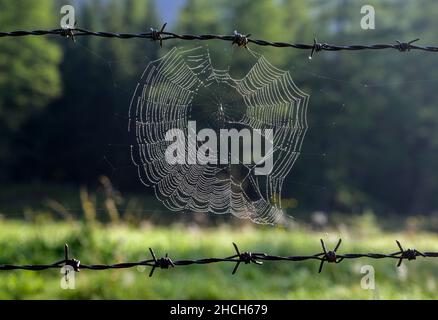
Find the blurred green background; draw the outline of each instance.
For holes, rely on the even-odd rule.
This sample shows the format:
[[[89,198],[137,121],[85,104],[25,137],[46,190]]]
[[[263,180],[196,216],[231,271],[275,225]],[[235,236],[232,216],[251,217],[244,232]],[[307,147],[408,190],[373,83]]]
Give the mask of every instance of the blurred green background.
[[[173,258],[232,255],[232,240],[251,250],[282,254],[315,253],[320,237],[333,241],[340,236],[347,240],[342,250],[394,252],[396,238],[420,249],[438,249],[438,109],[435,104],[438,58],[435,54],[416,51],[401,53],[395,51],[319,52],[309,61],[307,51],[249,46],[280,68],[289,70],[299,88],[311,95],[308,115],[310,128],[303,145],[303,152],[285,183],[284,195],[287,213],[293,218],[288,225],[279,227],[257,226],[225,216],[169,213],[139,181],[129,153],[130,138],[127,132],[128,107],[135,85],[147,64],[175,46],[193,47],[202,44],[173,41],[165,42],[163,48],[150,41],[78,37],[76,42],[54,37],[0,38],[0,263],[43,263],[62,258],[63,243],[68,241],[75,255],[86,263],[109,262],[145,258],[149,245],[163,253],[169,251]],[[392,43],[422,38],[420,44],[436,44],[438,3],[431,0],[406,1],[306,0],[211,1],[201,0],[154,1],[150,0],[63,1],[0,0],[0,30],[59,28],[61,6],[67,4],[75,6],[78,27],[95,30],[130,32],[146,32],[168,20],[168,29],[180,33],[251,33],[253,38],[311,44],[315,36],[320,42],[339,44]],[[432,261],[413,262],[396,271],[393,261],[357,261],[331,266],[322,275],[315,275],[317,264],[309,263],[244,266],[237,276],[230,276],[231,266],[192,267],[169,272],[160,269],[152,280],[138,270],[122,271],[82,272],[77,275],[77,290],[65,291],[59,288],[60,274],[53,270],[40,273],[21,271],[0,273],[0,298],[364,298],[436,298],[437,264]],[[236,72],[245,67],[245,56],[225,42],[208,42],[217,63],[231,65]],[[369,263],[376,267],[376,291],[360,289],[360,265]],[[361,30],[362,5],[374,5],[376,12],[376,30]]]

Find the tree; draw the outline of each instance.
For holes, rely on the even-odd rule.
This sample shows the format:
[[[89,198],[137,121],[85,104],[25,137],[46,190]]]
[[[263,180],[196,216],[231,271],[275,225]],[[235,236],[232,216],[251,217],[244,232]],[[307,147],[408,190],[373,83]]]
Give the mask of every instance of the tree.
[[[222,33],[226,31],[226,27],[222,19],[225,19],[224,12],[225,8],[223,4],[225,0],[221,0],[213,2],[208,2],[201,0],[187,0],[179,15],[177,28],[181,30],[182,33],[192,34],[201,33]]]
[[[129,154],[129,141],[126,140],[128,107],[136,84],[149,60],[157,56],[159,44],[143,39],[133,39],[129,40],[89,37],[76,37],[76,43],[63,40],[64,59],[60,65],[60,69],[65,89],[63,95],[51,103],[45,111],[31,118],[16,139],[19,150],[15,150],[15,177],[23,179],[36,178],[55,181],[72,182],[96,182],[99,175],[103,173],[111,173],[103,160],[104,156],[109,156],[116,165],[129,163],[125,156]],[[112,0],[87,2],[76,8],[78,27],[95,30],[104,30],[120,32],[148,32],[150,27],[156,24],[154,1],[135,0],[123,1]],[[111,149],[108,144],[127,144],[125,149]],[[123,160],[117,161],[118,157],[124,155]]]
[[[58,68],[61,58],[61,49],[48,38],[27,37],[25,38],[2,38],[0,44],[0,165],[6,167],[14,151],[11,138],[21,127],[25,120],[34,114],[39,112],[61,94],[61,83]],[[40,1],[24,0],[19,2],[4,0],[0,0],[0,30],[16,30],[40,27],[53,27],[53,3],[49,0]],[[7,170],[0,170],[0,177],[7,176]]]
[[[28,38],[2,38],[0,42],[0,92],[0,124],[10,130],[17,130],[26,118],[33,113],[40,110],[61,93],[61,83],[58,68],[61,58],[60,48],[48,38],[26,37]],[[50,0],[39,1],[25,0],[17,2],[0,0],[0,26],[2,30],[15,30],[49,26],[53,28],[53,19],[54,15],[53,4]]]

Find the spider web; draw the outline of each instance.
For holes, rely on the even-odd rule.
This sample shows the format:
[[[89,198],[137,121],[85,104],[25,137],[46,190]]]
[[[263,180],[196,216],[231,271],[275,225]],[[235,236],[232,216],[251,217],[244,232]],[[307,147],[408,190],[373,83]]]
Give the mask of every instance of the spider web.
[[[295,85],[289,72],[276,68],[263,56],[248,50],[256,61],[242,78],[233,78],[230,74],[230,68],[223,70],[214,68],[208,47],[199,47],[188,50],[173,48],[165,56],[148,64],[134,92],[129,110],[129,129],[135,141],[131,146],[131,158],[138,171],[139,178],[144,185],[152,187],[158,200],[171,211],[211,212],[217,214],[231,214],[235,217],[249,219],[256,223],[277,224],[284,216],[281,204],[282,185],[298,158],[308,126],[307,121],[307,109],[309,97]],[[196,120],[199,128],[212,128],[218,133],[221,128],[248,129],[254,134],[264,138],[263,129],[273,129],[273,149],[265,152],[265,158],[272,157],[274,169],[267,175],[257,175],[254,172],[259,163],[245,164],[240,161],[228,164],[196,163],[196,159],[187,159],[189,164],[168,164],[164,153],[172,141],[166,141],[166,132],[180,129],[188,135],[197,133],[189,130],[188,122]],[[188,158],[194,157],[188,152]]]

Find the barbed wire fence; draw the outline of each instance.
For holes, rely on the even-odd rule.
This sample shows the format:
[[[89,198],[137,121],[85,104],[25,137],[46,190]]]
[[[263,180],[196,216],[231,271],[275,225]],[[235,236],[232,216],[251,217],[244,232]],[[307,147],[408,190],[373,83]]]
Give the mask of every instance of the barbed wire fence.
[[[153,249],[149,248],[151,259],[144,260],[136,262],[125,262],[113,264],[93,264],[91,265],[83,264],[77,259],[70,257],[69,246],[66,244],[64,248],[64,259],[51,264],[25,265],[0,264],[0,271],[17,270],[41,271],[49,269],[57,269],[69,266],[76,272],[83,270],[99,271],[113,269],[126,269],[143,266],[144,267],[152,267],[148,277],[152,277],[156,269],[168,269],[178,267],[184,267],[192,265],[203,265],[221,263],[228,263],[235,264],[232,274],[236,274],[241,264],[255,264],[260,265],[267,261],[278,262],[282,261],[287,262],[297,262],[309,260],[315,260],[320,261],[318,272],[321,273],[325,263],[333,263],[338,264],[345,260],[362,258],[377,259],[394,259],[398,260],[396,267],[400,267],[403,260],[416,260],[417,257],[430,258],[434,258],[438,257],[438,252],[421,252],[415,249],[404,249],[400,242],[396,240],[399,251],[387,254],[383,253],[347,253],[341,254],[337,252],[341,244],[342,240],[340,238],[333,250],[328,250],[323,240],[321,239],[322,252],[311,255],[285,256],[271,255],[266,253],[254,252],[241,252],[236,244],[233,243],[235,254],[224,258],[206,258],[192,259],[172,260],[170,256],[166,253],[164,257],[157,258]]]
[[[262,265],[264,261],[279,262],[297,262],[311,260],[316,260],[320,262],[318,272],[322,271],[325,263],[333,263],[338,264],[345,260],[362,258],[377,259],[393,259],[398,260],[396,267],[400,267],[403,260],[414,260],[418,257],[427,258],[438,258],[438,252],[421,252],[415,249],[404,249],[399,241],[395,240],[399,250],[390,254],[380,253],[347,253],[341,254],[337,252],[342,242],[340,238],[334,250],[328,250],[323,240],[321,239],[322,252],[309,255],[287,256],[270,255],[266,253],[252,252],[241,252],[237,245],[233,243],[235,254],[224,258],[208,258],[173,260],[166,252],[164,257],[157,258],[153,249],[149,249],[152,258],[136,262],[126,262],[111,264],[81,264],[80,260],[70,257],[69,247],[66,243],[64,250],[64,259],[51,264],[16,265],[12,264],[0,264],[0,271],[18,270],[41,271],[51,269],[59,269],[69,265],[76,272],[83,270],[97,271],[115,269],[127,269],[137,267],[152,267],[148,276],[152,277],[156,269],[166,269],[196,265],[203,265],[219,263],[228,263],[235,264],[231,274],[236,274],[241,263]],[[414,44],[418,39],[407,42],[397,41],[391,44],[345,45],[336,45],[325,43],[321,43],[314,39],[312,44],[305,44],[271,41],[251,38],[251,34],[242,34],[236,31],[231,35],[201,34],[197,35],[191,34],[181,34],[165,31],[166,23],[159,29],[151,28],[149,33],[129,33],[99,32],[78,28],[64,28],[49,30],[36,30],[28,31],[22,30],[7,32],[0,32],[0,38],[13,37],[58,35],[75,41],[76,37],[87,36],[106,38],[131,39],[137,38],[155,40],[162,47],[163,42],[174,39],[191,41],[196,40],[201,41],[218,40],[230,42],[240,47],[246,47],[250,44],[280,48],[290,48],[310,51],[309,59],[317,52],[324,51],[349,51],[394,49],[404,53],[413,50],[432,52],[438,52],[438,46],[423,46]]]
[[[49,35],[57,35],[71,39],[75,42],[75,37],[90,36],[105,38],[133,39],[135,38],[148,39],[159,42],[160,46],[162,47],[163,42],[174,39],[190,41],[196,40],[201,41],[218,40],[230,42],[240,47],[246,47],[250,44],[280,48],[289,48],[306,50],[310,51],[309,59],[313,57],[314,53],[321,51],[346,51],[373,50],[394,49],[404,53],[413,50],[418,50],[430,52],[438,52],[438,46],[422,46],[414,44],[418,39],[406,42],[400,41],[390,44],[349,45],[336,45],[318,42],[315,37],[312,44],[306,44],[271,41],[251,38],[251,34],[243,34],[236,31],[231,35],[203,34],[196,35],[192,34],[181,34],[165,31],[166,23],[159,29],[150,28],[150,32],[142,33],[128,33],[102,32],[92,31],[80,28],[62,28],[50,30],[40,30],[26,31],[22,30],[7,32],[0,32],[0,38],[5,37],[42,36]]]

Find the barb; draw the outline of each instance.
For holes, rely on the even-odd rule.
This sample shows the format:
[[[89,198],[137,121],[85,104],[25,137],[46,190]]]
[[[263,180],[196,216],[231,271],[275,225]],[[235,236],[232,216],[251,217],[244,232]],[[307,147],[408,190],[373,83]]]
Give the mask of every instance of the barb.
[[[320,239],[321,244],[323,249],[323,253],[319,254],[323,256],[320,264],[318,273],[322,273],[321,272],[323,268],[324,262],[333,263],[339,263],[345,258],[341,257],[338,257],[336,253],[336,252],[340,245],[342,241],[340,238],[334,250],[330,251],[327,250],[324,242],[323,239]]]
[[[160,30],[154,28],[150,28],[151,32],[151,40],[154,41],[159,41],[160,47],[162,47],[163,39],[162,35],[164,32],[164,30],[167,25],[165,22]]]
[[[420,39],[416,39],[408,42],[403,42],[398,40],[394,43],[388,44],[348,45],[337,45],[325,43],[319,43],[315,38],[312,44],[306,44],[271,41],[259,39],[252,39],[250,34],[242,34],[236,31],[231,35],[201,34],[196,35],[192,34],[180,34],[164,31],[167,24],[165,23],[160,30],[154,28],[150,28],[150,32],[144,33],[126,33],[106,32],[92,31],[80,28],[44,30],[38,30],[28,31],[22,30],[7,32],[0,32],[0,38],[5,37],[12,37],[35,36],[58,35],[73,39],[76,37],[89,36],[108,38],[131,39],[136,38],[149,39],[153,41],[158,41],[161,47],[164,41],[175,39],[189,41],[196,40],[201,41],[216,40],[227,41],[240,47],[246,47],[250,44],[261,46],[267,46],[281,48],[289,48],[307,50],[311,51],[309,56],[310,60],[316,52],[323,51],[349,51],[394,49],[401,52],[408,52],[412,50],[417,50],[431,52],[438,52],[438,46],[423,46],[413,44]]]
[[[94,271],[114,269],[126,269],[141,266],[147,266],[152,267],[148,277],[152,277],[156,268],[167,269],[192,265],[202,265],[218,263],[230,263],[235,264],[231,274],[235,275],[241,263],[248,264],[254,264],[261,265],[265,261],[280,262],[278,261],[295,262],[310,260],[316,260],[320,261],[318,272],[322,271],[325,262],[338,264],[344,260],[363,258],[376,259],[398,259],[397,267],[399,267],[404,260],[413,261],[418,257],[429,258],[438,258],[438,252],[421,252],[415,249],[404,249],[400,242],[396,240],[399,251],[387,254],[383,253],[348,253],[340,254],[337,252],[342,242],[341,238],[333,250],[328,250],[323,240],[320,240],[323,252],[311,255],[293,256],[284,256],[270,255],[265,253],[243,252],[241,253],[237,245],[233,243],[235,254],[224,258],[208,258],[177,260],[172,260],[167,253],[161,258],[157,258],[152,248],[149,248],[152,259],[135,262],[127,262],[112,264],[97,264],[91,265],[81,264],[79,260],[69,258],[69,248],[67,243],[64,248],[64,259],[52,264],[26,265],[0,264],[0,271],[17,270],[23,270],[38,271],[61,268],[66,265],[71,266],[75,272],[86,269]]]
[[[157,267],[163,269],[167,269],[170,267],[175,267],[175,265],[172,260],[168,257],[168,253],[166,253],[164,258],[157,259],[152,248],[149,248],[149,250],[152,256],[154,264],[153,264],[149,277],[153,277],[152,276],[154,272]]]

